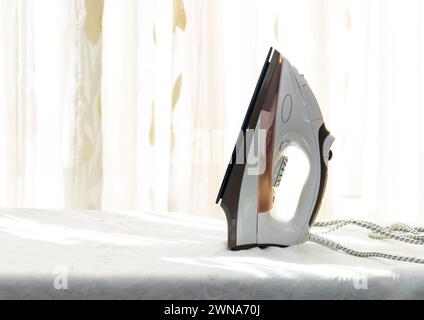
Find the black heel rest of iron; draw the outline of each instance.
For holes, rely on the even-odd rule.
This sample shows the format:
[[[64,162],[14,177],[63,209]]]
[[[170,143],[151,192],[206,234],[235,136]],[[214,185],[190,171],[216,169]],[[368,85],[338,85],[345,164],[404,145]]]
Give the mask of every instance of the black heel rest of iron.
[[[269,85],[272,81],[280,55],[277,51],[270,48],[259,78],[242,126],[243,136],[239,136],[234,148],[231,160],[228,166],[219,192],[216,200],[217,204],[221,200],[220,204],[226,215],[228,231],[228,247],[233,250],[237,248],[237,227],[238,219],[237,215],[238,211],[239,194],[242,182],[243,175],[246,164],[246,154],[243,155],[245,161],[241,164],[236,162],[237,143],[242,143],[246,144],[245,137],[246,130],[256,128],[263,102],[268,91]],[[244,145],[244,150],[247,148]]]
[[[268,69],[270,63],[269,61],[273,50],[272,46],[269,50],[259,78],[255,88],[254,93],[251,100],[247,111],[242,125],[241,130],[245,133],[248,128],[249,123],[253,112],[255,108],[258,97],[263,85]],[[222,198],[227,186],[234,164],[236,161],[236,146],[235,144],[232,155],[226,170],[219,192],[216,199],[216,204]]]

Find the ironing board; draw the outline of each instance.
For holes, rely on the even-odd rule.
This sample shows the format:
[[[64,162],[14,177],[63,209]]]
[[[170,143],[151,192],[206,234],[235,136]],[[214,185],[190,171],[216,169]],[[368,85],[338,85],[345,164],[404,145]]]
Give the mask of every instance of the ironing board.
[[[247,251],[231,252],[226,249],[226,224],[223,218],[205,218],[181,214],[136,212],[56,211],[24,209],[0,209],[0,299],[341,299],[387,299],[424,298],[424,266],[415,264],[353,257],[312,243],[308,243],[288,248],[251,249]],[[332,234],[331,238],[357,249],[365,249],[372,243],[375,249],[411,255],[424,255],[424,250],[410,245],[394,244],[389,241],[377,241],[368,239],[365,231],[353,229]]]

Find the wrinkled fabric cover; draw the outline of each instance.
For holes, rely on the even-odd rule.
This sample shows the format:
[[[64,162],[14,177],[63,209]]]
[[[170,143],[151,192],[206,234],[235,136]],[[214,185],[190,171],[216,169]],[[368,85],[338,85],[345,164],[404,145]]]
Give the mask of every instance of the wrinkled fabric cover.
[[[0,213],[0,299],[304,299],[335,299],[424,298],[424,267],[416,264],[359,258],[336,252],[312,243],[308,243],[288,248],[251,249],[246,251],[234,252],[226,250],[226,227],[224,219],[212,219],[176,214],[158,214],[138,212],[113,213],[89,211],[57,211],[2,209]],[[331,238],[357,249],[364,249],[373,243],[374,249],[406,254],[424,256],[424,250],[410,245],[396,245],[388,241],[369,240],[363,230],[351,229],[335,233]],[[55,279],[67,275],[67,289],[54,289]]]

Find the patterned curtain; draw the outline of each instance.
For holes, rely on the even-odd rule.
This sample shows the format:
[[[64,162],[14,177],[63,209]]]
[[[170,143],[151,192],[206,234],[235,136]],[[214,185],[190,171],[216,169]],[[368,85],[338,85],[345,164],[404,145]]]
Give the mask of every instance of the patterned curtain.
[[[424,6],[420,0],[230,0],[36,0],[0,0],[0,187],[0,206],[51,208],[170,211],[205,215],[222,213],[214,201],[264,58],[270,46],[276,47],[305,75],[320,103],[328,127],[336,138],[327,191],[319,218],[342,217],[382,220],[423,221],[424,192],[424,140],[422,104],[424,100],[423,74]],[[284,200],[289,194],[276,194]]]
[[[39,1],[21,0],[14,1],[0,0],[0,7],[0,96],[0,206],[20,207],[61,208],[65,207],[95,209],[101,209],[102,171],[102,144],[100,83],[101,79],[101,29],[103,5],[103,0],[60,0],[43,0]]]

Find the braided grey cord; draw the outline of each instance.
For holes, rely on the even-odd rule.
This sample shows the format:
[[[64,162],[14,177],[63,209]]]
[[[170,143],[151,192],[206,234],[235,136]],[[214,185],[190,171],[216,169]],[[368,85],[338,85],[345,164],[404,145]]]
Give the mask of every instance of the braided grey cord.
[[[401,223],[396,223],[387,227],[383,227],[371,222],[356,220],[333,220],[335,221],[321,222],[317,222],[312,225],[315,227],[329,227],[328,229],[317,234],[310,233],[308,238],[309,240],[337,251],[339,250],[358,257],[376,257],[380,258],[424,264],[424,259],[413,257],[408,257],[388,254],[377,252],[367,252],[352,250],[338,243],[318,235],[329,233],[349,225],[356,225],[371,230],[368,237],[375,239],[392,239],[412,244],[424,245],[424,228],[418,227],[413,228]]]

